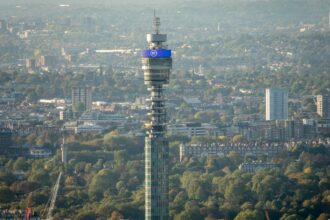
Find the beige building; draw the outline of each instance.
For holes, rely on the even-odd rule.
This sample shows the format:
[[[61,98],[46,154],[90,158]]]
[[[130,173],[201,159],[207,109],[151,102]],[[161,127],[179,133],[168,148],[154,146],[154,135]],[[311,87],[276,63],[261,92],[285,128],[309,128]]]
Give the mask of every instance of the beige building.
[[[321,116],[322,118],[326,119],[330,119],[330,94],[325,94],[323,95],[318,95],[317,98],[317,114]]]

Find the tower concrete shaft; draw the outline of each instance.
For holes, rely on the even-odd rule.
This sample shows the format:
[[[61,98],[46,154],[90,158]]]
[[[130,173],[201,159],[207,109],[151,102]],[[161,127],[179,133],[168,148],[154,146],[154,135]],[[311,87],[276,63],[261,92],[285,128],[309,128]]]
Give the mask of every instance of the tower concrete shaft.
[[[144,72],[144,81],[150,92],[148,120],[146,124],[147,131],[147,135],[145,139],[145,220],[169,220],[169,212],[168,208],[169,204],[168,193],[168,169],[169,149],[167,140],[165,136],[166,128],[166,112],[164,90],[163,86],[169,82],[169,77],[172,66],[171,50],[168,50],[165,45],[167,35],[159,33],[160,19],[157,17],[154,18],[154,26],[155,34],[147,34],[148,48],[142,52],[142,68]]]

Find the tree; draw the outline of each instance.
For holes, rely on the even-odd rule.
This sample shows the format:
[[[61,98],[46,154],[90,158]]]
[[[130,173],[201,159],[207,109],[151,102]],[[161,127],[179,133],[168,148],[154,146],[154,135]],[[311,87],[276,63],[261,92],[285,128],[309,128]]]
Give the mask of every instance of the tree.
[[[225,112],[220,118],[221,122],[224,124],[228,124],[232,122],[232,118],[227,114]]]
[[[252,191],[254,191],[257,195],[259,201],[273,200],[276,196],[288,190],[285,186],[284,184],[287,182],[287,178],[278,170],[261,169],[253,176],[252,181]]]
[[[121,214],[117,211],[113,211],[111,214],[111,216],[109,220],[119,220],[123,219],[123,215]]]
[[[263,214],[256,210],[251,210],[247,209],[249,210],[244,210],[240,212],[239,213],[235,218],[234,220],[249,220],[264,219],[264,218]]]
[[[76,104],[75,103],[74,110],[74,111],[78,112],[80,114],[86,110],[86,105],[85,107],[84,103],[80,102]]]
[[[16,178],[15,177],[12,173],[5,171],[0,171],[0,182],[4,183],[8,185],[14,182]]]
[[[282,220],[300,220],[304,219],[300,216],[296,214],[290,214],[292,215],[286,214],[285,214],[279,219]]]
[[[200,211],[197,205],[193,203],[189,202],[187,202],[185,206],[185,210],[178,215],[177,214],[174,218],[174,220],[188,220],[186,219],[193,220],[199,220],[204,218],[200,212]]]
[[[19,193],[28,194],[28,193],[37,189],[40,188],[41,185],[39,183],[35,182],[31,182],[24,180],[22,181],[16,182],[11,185],[11,190],[15,193]]]
[[[328,220],[330,216],[330,214],[322,213],[321,213],[316,220]]]
[[[97,215],[95,213],[91,211],[86,211],[88,212],[83,212],[78,214],[74,219],[77,220],[95,220],[97,219]]]
[[[241,135],[235,135],[233,138],[233,142],[238,143],[243,141],[243,136]]]
[[[14,194],[8,187],[4,186],[0,186],[0,203],[8,203],[13,201],[14,199]]]
[[[227,156],[227,158],[231,160],[233,163],[233,165],[237,165],[241,163],[242,161],[242,159],[239,153],[239,152],[234,151],[230,151]],[[230,165],[232,164],[227,164]]]
[[[112,138],[116,136],[119,136],[119,132],[117,130],[113,130],[115,131],[112,131],[104,135],[103,140],[104,140],[104,144],[106,144],[112,141]]]
[[[125,160],[127,152],[125,151],[127,150],[117,150],[115,151],[114,152],[114,159],[116,166],[116,167],[120,168],[118,167],[122,167],[122,162]]]
[[[49,173],[43,170],[38,170],[31,172],[31,173],[28,178],[28,181],[32,182],[36,182],[44,185],[44,184],[48,185],[50,182],[50,180]]]
[[[29,134],[26,138],[27,143],[32,144],[34,144],[36,142],[37,136],[36,134],[32,133],[33,134]]]
[[[25,158],[21,157],[20,157],[14,162],[13,167],[13,169],[16,171],[25,171],[29,169],[29,165],[26,161]]]
[[[49,195],[44,192],[40,192],[41,191],[37,192],[33,192],[29,193],[28,198],[27,196],[28,205],[29,207],[40,206],[38,205],[46,204],[49,198]]]
[[[137,206],[136,206],[132,203],[127,203],[127,202],[125,203],[117,204],[116,207],[120,213],[122,213],[124,215],[124,219],[143,219],[144,214],[143,209],[141,209]]]
[[[113,192],[111,191],[115,190],[116,179],[118,178],[117,174],[112,171],[105,169],[101,170],[93,177],[93,178],[89,186],[88,193],[89,197],[93,200],[99,200],[103,197],[103,193],[107,191],[109,192]]]
[[[238,206],[241,204],[249,197],[250,193],[247,187],[245,182],[240,179],[235,179],[234,181],[229,184],[226,188],[224,195],[226,201],[234,205]]]
[[[203,177],[199,172],[195,172],[185,171],[181,179],[182,185],[186,190],[190,199],[205,200],[208,196],[210,192],[210,188],[211,184],[210,179],[209,179],[205,176]]]
[[[67,208],[82,204],[88,199],[88,196],[86,192],[82,190],[78,189],[75,189],[69,192],[65,195],[65,207],[67,207]]]

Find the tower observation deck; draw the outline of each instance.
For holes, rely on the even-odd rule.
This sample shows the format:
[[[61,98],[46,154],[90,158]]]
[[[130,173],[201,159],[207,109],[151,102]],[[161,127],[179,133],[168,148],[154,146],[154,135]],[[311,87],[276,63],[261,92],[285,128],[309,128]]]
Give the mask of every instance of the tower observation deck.
[[[142,68],[144,72],[144,81],[147,86],[150,93],[149,113],[148,114],[149,119],[145,126],[147,129],[147,135],[145,139],[145,220],[168,220],[169,216],[168,205],[169,207],[168,190],[168,167],[169,149],[167,140],[165,136],[166,128],[166,113],[164,91],[164,85],[169,83],[169,77],[172,66],[171,50],[167,49],[166,45],[167,35],[159,33],[160,19],[155,16],[154,19],[154,34],[147,34],[147,41],[148,45],[146,49],[142,51]]]

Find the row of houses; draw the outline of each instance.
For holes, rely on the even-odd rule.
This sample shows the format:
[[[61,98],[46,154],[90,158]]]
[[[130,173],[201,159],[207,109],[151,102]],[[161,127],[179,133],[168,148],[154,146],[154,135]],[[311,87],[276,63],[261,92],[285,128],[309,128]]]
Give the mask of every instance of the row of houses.
[[[252,143],[215,143],[207,144],[203,143],[199,144],[180,144],[180,162],[186,157],[200,157],[211,156],[213,155],[222,157],[227,155],[231,152],[237,152],[241,157],[252,156],[258,157],[262,156],[266,156],[270,158],[281,152],[286,152],[288,147],[285,143],[268,143],[254,142]]]

